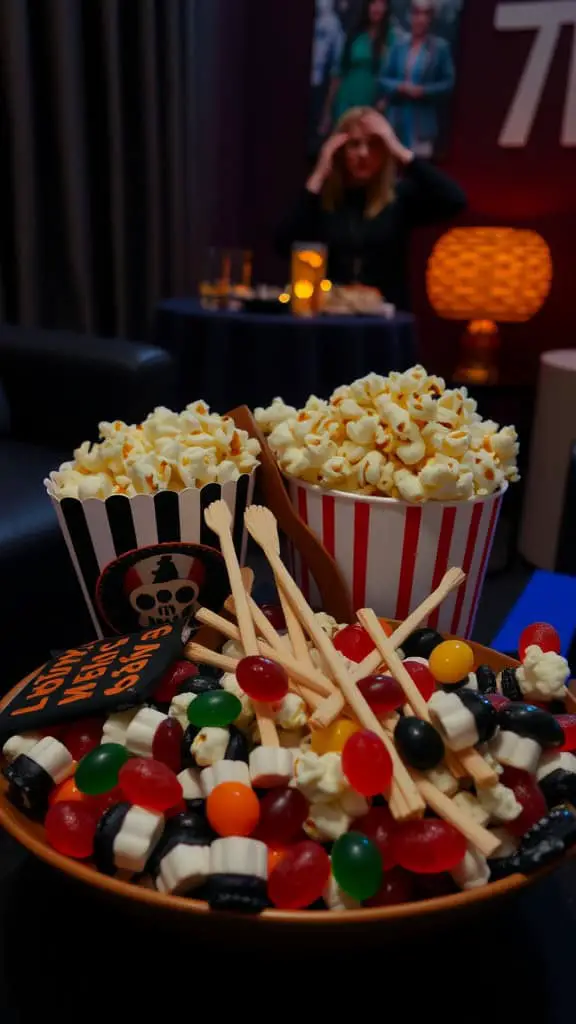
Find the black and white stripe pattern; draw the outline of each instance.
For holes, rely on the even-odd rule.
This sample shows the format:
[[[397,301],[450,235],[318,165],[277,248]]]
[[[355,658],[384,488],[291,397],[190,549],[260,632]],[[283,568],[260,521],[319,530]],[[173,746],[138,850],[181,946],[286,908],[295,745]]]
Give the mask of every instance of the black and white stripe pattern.
[[[133,550],[164,542],[181,542],[199,543],[219,549],[218,537],[205,525],[203,514],[206,507],[220,497],[228,504],[233,518],[233,533],[235,545],[242,565],[246,556],[247,537],[244,525],[244,509],[252,502],[255,482],[255,474],[241,476],[237,482],[228,482],[223,485],[209,484],[200,489],[188,488],[179,493],[166,491],[130,498],[116,494],[104,500],[95,498],[82,501],[71,498],[51,498],[97,634],[101,638],[104,634],[94,601],[97,581],[102,571],[119,556]]]

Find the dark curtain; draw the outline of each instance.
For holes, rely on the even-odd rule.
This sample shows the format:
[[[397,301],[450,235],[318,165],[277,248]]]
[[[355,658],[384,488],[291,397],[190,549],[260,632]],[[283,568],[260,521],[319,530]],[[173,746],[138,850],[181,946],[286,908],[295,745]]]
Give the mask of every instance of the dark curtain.
[[[67,327],[110,335],[141,336],[146,333],[155,303],[164,296],[190,293],[207,218],[201,197],[210,168],[198,142],[211,97],[207,58],[215,28],[208,3],[191,0],[0,0],[0,164],[1,168],[0,319],[28,325]]]

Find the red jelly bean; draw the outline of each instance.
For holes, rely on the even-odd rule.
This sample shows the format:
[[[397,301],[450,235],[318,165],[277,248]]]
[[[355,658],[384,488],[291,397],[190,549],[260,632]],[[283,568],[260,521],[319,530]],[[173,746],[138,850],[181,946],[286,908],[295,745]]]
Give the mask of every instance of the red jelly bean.
[[[49,808],[45,821],[46,837],[49,844],[60,853],[76,859],[84,859],[92,856],[95,833],[98,821],[98,813],[84,802],[76,801],[61,801]]]
[[[345,627],[334,635],[332,642],[335,648],[343,655],[350,660],[359,663],[375,649],[375,645],[371,638],[364,628],[359,624],[352,624]]]
[[[101,741],[104,721],[100,718],[84,718],[76,722],[65,730],[62,736],[62,742],[66,747],[75,761],[79,761],[87,754],[98,746]]]
[[[368,730],[360,730],[348,738],[342,752],[342,769],[352,787],[359,793],[365,796],[373,796],[388,789],[392,779],[393,769],[392,761],[389,753],[381,739],[374,733]]]
[[[268,702],[281,701],[288,691],[288,677],[283,667],[270,659],[258,656],[249,656],[240,660],[236,669],[236,678],[243,691],[251,698],[257,701]]]
[[[466,853],[466,838],[450,824],[442,820],[431,818],[398,823],[392,838],[392,843],[398,864],[410,871],[427,874],[452,870],[461,862]]]
[[[534,645],[538,646],[543,652],[548,652],[552,651],[559,654],[561,649],[561,643],[559,634],[553,626],[547,623],[541,622],[537,622],[526,627],[521,634],[518,647],[520,660],[524,660],[527,647]]]
[[[155,701],[168,704],[172,701],[173,697],[178,693],[181,686],[188,679],[197,675],[199,671],[197,666],[189,661],[185,660],[178,660],[164,673],[153,695]]]
[[[279,862],[271,872],[268,882],[268,896],[276,907],[283,909],[299,909],[307,907],[320,898],[330,875],[330,860],[325,850],[318,844],[311,841],[304,841],[288,848]]]
[[[260,802],[260,820],[256,833],[257,838],[272,846],[283,846],[293,841],[299,833],[308,814],[308,802],[299,790],[287,787],[271,789]]]
[[[169,717],[158,726],[154,735],[152,747],[152,755],[153,759],[167,765],[175,774],[179,773],[182,767],[182,742],[184,734],[182,727],[174,717]]]
[[[555,716],[564,733],[564,743],[557,749],[560,751],[576,751],[576,715],[563,714]]]
[[[265,615],[272,625],[277,631],[281,631],[286,630],[286,623],[283,611],[281,605],[270,603],[265,603],[260,605],[261,610]]]
[[[407,659],[402,663],[423,697],[427,702],[436,690],[436,683],[434,678],[428,667],[420,662],[409,659]]]
[[[354,820],[353,828],[373,841],[378,847],[381,853],[383,870],[388,871],[397,864],[392,843],[392,835],[397,826],[392,815],[387,806],[374,806],[363,816]]]
[[[162,812],[172,807],[182,799],[182,787],[174,772],[164,764],[153,759],[137,758],[132,758],[124,764],[119,774],[119,784],[127,800],[136,805],[158,812]]]
[[[394,678],[384,675],[371,675],[359,681],[358,688],[371,708],[378,717],[398,709],[405,701],[404,693],[400,685]]]
[[[500,777],[500,782],[512,789],[517,800],[522,806],[523,810],[519,817],[512,821],[506,822],[506,827],[514,836],[521,836],[548,813],[545,799],[533,776],[522,770],[511,767],[505,767],[504,771]]]
[[[414,897],[414,877],[409,873],[401,868],[397,867],[384,873],[381,887],[374,896],[364,901],[364,906],[373,907],[390,906],[410,902]],[[353,826],[356,830],[356,821]]]

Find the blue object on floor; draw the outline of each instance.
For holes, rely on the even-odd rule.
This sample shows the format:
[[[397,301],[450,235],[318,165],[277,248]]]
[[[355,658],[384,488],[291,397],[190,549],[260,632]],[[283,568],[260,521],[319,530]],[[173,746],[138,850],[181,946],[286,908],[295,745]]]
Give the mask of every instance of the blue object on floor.
[[[490,645],[494,649],[504,653],[517,651],[520,634],[527,625],[537,621],[546,621],[555,627],[561,637],[561,654],[567,655],[576,627],[576,577],[559,574],[540,570],[536,570]]]

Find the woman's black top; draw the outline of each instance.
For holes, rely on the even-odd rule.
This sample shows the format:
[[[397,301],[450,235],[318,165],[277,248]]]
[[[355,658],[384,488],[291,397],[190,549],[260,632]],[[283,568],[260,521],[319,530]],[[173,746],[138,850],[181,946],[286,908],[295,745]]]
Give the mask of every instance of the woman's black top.
[[[411,230],[415,227],[444,221],[456,216],[466,205],[466,197],[460,187],[437,168],[416,157],[405,167],[402,179],[397,185],[395,198],[374,218],[365,218],[366,193],[362,187],[345,191],[342,205],[332,213],[323,209],[321,196],[304,190],[291,217],[287,218],[277,234],[277,248],[282,255],[288,255],[293,242],[322,242],[328,246],[328,277],[336,284],[362,283],[379,289],[387,300],[400,309],[410,309],[407,269],[408,247]]]

